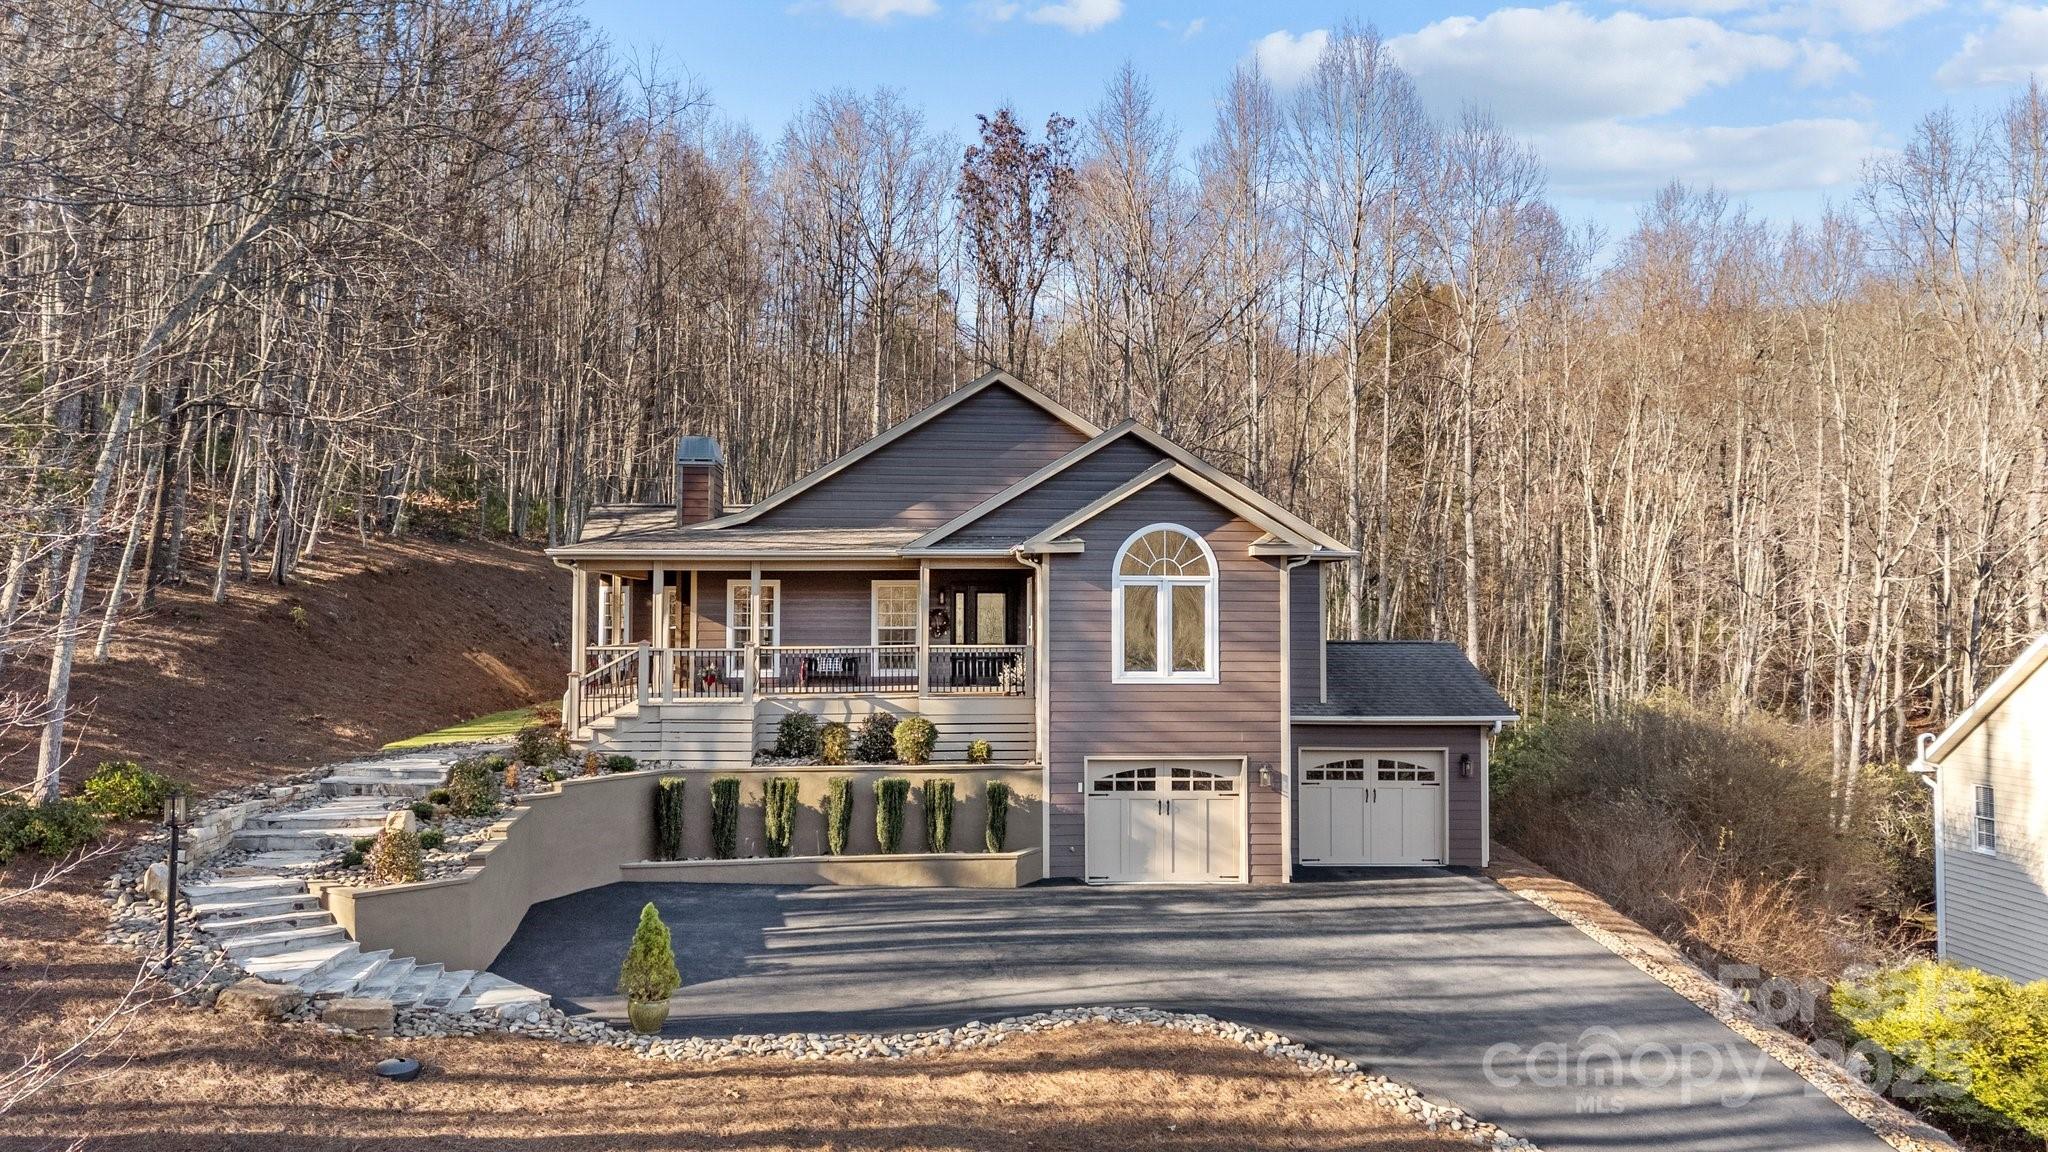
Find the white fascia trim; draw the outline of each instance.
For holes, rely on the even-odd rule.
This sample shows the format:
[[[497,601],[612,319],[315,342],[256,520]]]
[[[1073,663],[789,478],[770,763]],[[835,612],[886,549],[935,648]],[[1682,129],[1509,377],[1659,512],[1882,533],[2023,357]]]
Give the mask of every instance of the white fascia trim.
[[[745,509],[693,526],[705,529],[714,529],[745,524],[848,468],[992,386],[1001,384],[1089,438],[1097,437],[1102,429],[1006,372],[991,370],[907,419]]]
[[[2033,641],[2006,670],[1993,680],[1971,705],[1923,752],[1921,759],[1929,764],[1938,764],[1991,715],[2041,666],[2048,663],[2048,633],[2044,633]]]
[[[840,551],[757,551],[726,553],[684,552],[561,552],[560,557],[575,561],[597,561],[609,563],[629,563],[638,565],[679,563],[718,564],[746,564],[759,561],[790,562],[900,559],[903,553],[896,549],[860,549]]]
[[[1322,724],[1361,725],[1379,724],[1396,725],[1504,725],[1518,722],[1519,716],[1515,714],[1492,716],[1417,716],[1383,717],[1349,716],[1338,717],[1292,714],[1290,718],[1292,723],[1309,725]]]

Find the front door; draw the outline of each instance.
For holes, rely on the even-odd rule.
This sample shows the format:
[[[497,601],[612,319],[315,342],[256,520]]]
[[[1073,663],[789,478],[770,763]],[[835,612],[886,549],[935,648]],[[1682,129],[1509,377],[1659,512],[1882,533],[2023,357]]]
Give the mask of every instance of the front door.
[[[1243,836],[1241,764],[1234,761],[1165,761],[1155,763],[1107,762],[1091,765],[1086,806],[1086,873],[1091,882],[1215,883],[1236,881],[1242,878]]]
[[[1444,862],[1445,781],[1443,752],[1437,751],[1302,751],[1300,759],[1299,816],[1300,862],[1304,865],[1438,865]]]

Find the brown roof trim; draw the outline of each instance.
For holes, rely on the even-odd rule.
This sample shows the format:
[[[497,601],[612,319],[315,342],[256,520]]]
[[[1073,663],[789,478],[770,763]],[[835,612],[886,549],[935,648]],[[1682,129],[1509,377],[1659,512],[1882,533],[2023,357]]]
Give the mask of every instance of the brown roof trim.
[[[992,386],[1002,385],[1089,438],[1099,436],[1101,428],[1001,369],[992,369],[921,411],[745,509],[694,526],[699,529],[710,530],[741,525],[803,493],[930,422]]]

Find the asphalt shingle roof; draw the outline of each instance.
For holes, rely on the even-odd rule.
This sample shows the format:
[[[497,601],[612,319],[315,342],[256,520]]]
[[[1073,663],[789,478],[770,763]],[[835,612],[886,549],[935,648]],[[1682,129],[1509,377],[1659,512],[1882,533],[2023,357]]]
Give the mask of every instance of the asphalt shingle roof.
[[[1435,641],[1327,641],[1327,701],[1295,706],[1292,713],[1298,717],[1422,718],[1427,717],[1493,719],[1515,716],[1515,711],[1454,643]]]

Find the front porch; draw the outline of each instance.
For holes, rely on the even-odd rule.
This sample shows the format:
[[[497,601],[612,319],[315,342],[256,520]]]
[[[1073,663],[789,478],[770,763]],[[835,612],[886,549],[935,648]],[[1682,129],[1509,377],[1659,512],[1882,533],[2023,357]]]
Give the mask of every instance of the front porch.
[[[1031,570],[1012,564],[941,568],[909,562],[893,565],[578,566],[573,570],[571,668],[562,708],[566,727],[577,740],[654,760],[750,762],[753,750],[773,742],[774,725],[792,710],[855,725],[873,710],[922,715],[941,727],[940,757],[963,758],[967,740],[988,739],[1003,759],[1036,762],[1035,699],[1038,694]]]

